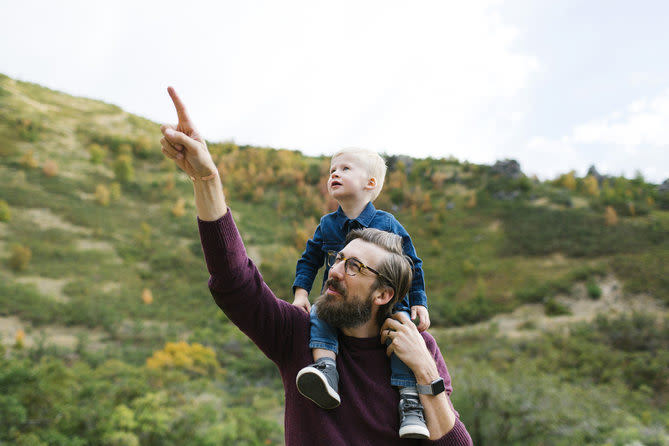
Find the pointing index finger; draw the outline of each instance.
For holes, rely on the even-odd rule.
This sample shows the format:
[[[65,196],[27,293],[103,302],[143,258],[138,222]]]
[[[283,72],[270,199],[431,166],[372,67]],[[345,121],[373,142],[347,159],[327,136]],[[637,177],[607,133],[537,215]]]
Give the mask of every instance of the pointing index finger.
[[[168,87],[168,92],[173,102],[177,112],[178,120],[180,125],[186,125],[191,126],[190,119],[185,106],[176,92],[176,91],[172,86]]]

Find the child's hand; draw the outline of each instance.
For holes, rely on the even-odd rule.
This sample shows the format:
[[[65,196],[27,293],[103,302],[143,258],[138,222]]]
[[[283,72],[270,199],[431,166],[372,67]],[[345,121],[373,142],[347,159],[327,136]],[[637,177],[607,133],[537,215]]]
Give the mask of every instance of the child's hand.
[[[296,288],[294,300],[293,305],[303,309],[306,313],[310,313],[311,306],[308,298],[308,294],[306,290],[301,288]]]
[[[418,316],[420,322],[417,326],[420,333],[426,330],[430,327],[430,320],[427,308],[421,305],[411,306],[411,318],[414,322]]]

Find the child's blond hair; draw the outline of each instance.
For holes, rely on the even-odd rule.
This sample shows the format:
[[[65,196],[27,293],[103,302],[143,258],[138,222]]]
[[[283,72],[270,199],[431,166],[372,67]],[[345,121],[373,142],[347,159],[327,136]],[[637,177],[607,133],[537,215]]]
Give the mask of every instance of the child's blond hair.
[[[377,152],[367,149],[350,147],[339,150],[332,155],[331,160],[340,155],[345,154],[354,154],[362,162],[365,169],[370,178],[374,178],[376,183],[375,189],[372,192],[371,201],[373,202],[379,195],[383,187],[387,169],[385,161]]]

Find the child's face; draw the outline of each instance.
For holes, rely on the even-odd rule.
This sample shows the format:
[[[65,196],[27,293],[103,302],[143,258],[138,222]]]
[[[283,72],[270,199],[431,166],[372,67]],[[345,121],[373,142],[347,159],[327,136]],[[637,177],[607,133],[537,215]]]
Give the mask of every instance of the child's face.
[[[328,190],[331,196],[337,200],[343,199],[368,198],[367,194],[374,186],[365,167],[363,162],[353,153],[344,153],[332,158],[328,183]]]

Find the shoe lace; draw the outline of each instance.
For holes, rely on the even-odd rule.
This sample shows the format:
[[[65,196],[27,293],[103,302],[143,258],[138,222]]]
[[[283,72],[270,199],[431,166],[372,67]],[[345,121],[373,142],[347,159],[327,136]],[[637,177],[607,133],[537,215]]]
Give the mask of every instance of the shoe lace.
[[[406,413],[409,412],[417,411],[422,412],[423,408],[420,402],[412,398],[402,398],[401,403],[402,412]]]

